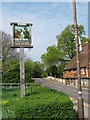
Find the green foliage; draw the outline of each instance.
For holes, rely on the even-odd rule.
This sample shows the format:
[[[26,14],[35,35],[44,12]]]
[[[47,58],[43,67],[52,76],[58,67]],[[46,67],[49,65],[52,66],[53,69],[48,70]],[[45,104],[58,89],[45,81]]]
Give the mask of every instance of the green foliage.
[[[15,82],[16,83],[20,81],[19,78],[20,75],[18,74],[20,73],[19,70],[19,61],[14,59],[7,62],[8,63],[3,63],[3,69],[2,82],[9,83],[14,83]]]
[[[76,54],[75,38],[74,26],[75,25],[68,25],[57,38],[58,42],[57,47],[58,45],[59,50],[64,52],[65,54],[65,59],[68,58],[68,59],[72,59]],[[81,41],[81,45],[82,44],[87,41],[87,37],[86,39],[83,35],[84,31],[84,26],[80,25],[76,26],[78,27],[78,37]]]
[[[33,77],[37,78],[40,78],[42,73],[42,70],[40,62],[34,62],[33,64],[32,77],[35,78]]]
[[[19,90],[11,90],[7,89],[7,92],[5,92],[6,90],[3,91],[3,100],[8,101],[8,104],[5,106],[3,106],[3,117],[10,118],[15,118],[22,119],[31,118],[44,119],[42,118],[49,119],[57,119],[57,118],[61,120],[67,120],[65,119],[71,120],[75,120],[75,111],[73,110],[73,106],[72,102],[67,95],[61,92],[58,92],[54,90],[47,88],[42,87],[35,83],[31,83],[30,88],[29,87],[26,91],[26,95],[28,92],[28,95],[27,96],[23,98],[19,98],[18,95],[19,93],[17,92],[17,96],[14,96],[12,94]],[[9,95],[7,97],[6,93],[7,94]],[[12,95],[13,97],[11,97]],[[5,97],[6,96],[6,99]]]
[[[48,75],[46,71],[43,71],[41,77],[42,78],[46,78]]]
[[[61,51],[55,46],[49,46],[47,49],[47,53],[42,55],[41,58],[43,63],[44,62],[46,65],[51,66],[53,65],[51,64],[55,65],[58,64],[58,61],[63,60],[64,55],[65,54],[61,52],[63,51]]]
[[[66,103],[65,99],[63,103],[61,103],[56,101],[45,103],[38,103],[37,105],[37,101],[34,105],[29,103],[28,99],[27,102],[27,103],[24,101],[18,105],[18,106],[15,112],[15,117],[18,118],[43,118],[41,119],[45,118],[49,119],[48,118],[52,119],[59,118],[61,120],[67,120],[65,119],[73,120],[71,119],[75,120],[74,110],[72,110],[72,106],[71,102],[67,101]],[[27,104],[27,108],[26,106]]]
[[[2,82],[7,83],[20,83],[20,65],[18,60],[12,59],[14,60],[9,60],[8,62],[3,64],[3,69]],[[31,82],[31,78],[32,66],[32,62],[30,60],[28,61],[29,60],[25,61],[25,82]]]
[[[6,63],[3,63],[3,69],[2,82],[7,83],[20,83],[20,65],[18,60],[12,59],[14,60],[10,60]],[[44,71],[43,66],[40,62],[33,62],[30,60],[26,60],[25,63],[25,82],[32,82],[31,78],[33,77],[34,79],[35,77],[37,78],[40,77],[38,78],[43,77],[47,77],[47,73]]]
[[[62,69],[63,71],[62,65],[64,67],[66,63],[65,63],[64,59],[65,53],[61,51],[55,46],[49,46],[47,49],[47,53],[46,53],[41,56],[42,62],[45,64],[46,68],[46,72],[49,73],[47,74],[52,76],[55,77],[62,77]]]
[[[33,62],[30,60],[26,60],[25,63],[25,81],[27,82],[31,82],[32,72],[33,66]]]
[[[63,75],[63,70],[68,61],[72,59],[76,54],[75,36],[74,27],[74,25],[68,25],[62,32],[58,37],[57,35],[57,42],[58,40],[57,46],[49,46],[47,49],[47,53],[43,54],[41,57],[43,63],[44,63],[46,70],[46,71],[48,74],[49,75],[58,77],[62,77]],[[84,27],[81,25],[76,26],[78,27],[78,36],[80,41],[81,39],[81,45],[85,44],[83,43],[86,42],[88,39],[87,38],[83,36],[84,31]]]
[[[47,73],[44,71],[43,64],[41,64],[41,63],[37,61],[38,62],[34,62],[33,64],[32,73],[32,78],[36,78],[47,77]]]

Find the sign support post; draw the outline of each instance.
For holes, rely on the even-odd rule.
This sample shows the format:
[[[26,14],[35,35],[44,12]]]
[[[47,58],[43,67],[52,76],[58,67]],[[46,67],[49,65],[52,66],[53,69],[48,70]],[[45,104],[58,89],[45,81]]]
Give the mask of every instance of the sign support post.
[[[24,97],[25,95],[25,75],[24,62],[24,48],[20,48],[20,78],[21,92],[21,97]]]

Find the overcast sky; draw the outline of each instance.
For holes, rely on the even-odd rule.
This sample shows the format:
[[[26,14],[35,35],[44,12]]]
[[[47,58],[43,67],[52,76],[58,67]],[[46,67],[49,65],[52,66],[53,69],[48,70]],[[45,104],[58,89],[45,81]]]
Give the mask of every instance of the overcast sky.
[[[25,56],[30,58],[35,61],[39,60],[40,62],[41,55],[46,52],[46,48],[49,46],[58,44],[57,43],[56,36],[60,34],[68,24],[72,24],[74,23],[73,18],[73,9],[72,2],[11,2],[8,0],[9,2],[2,2],[2,13],[1,12],[1,6],[0,9],[0,14],[2,14],[2,24],[2,28],[1,29],[7,33],[11,34],[11,28],[9,24],[13,21],[22,22],[28,22],[33,23],[32,32],[32,41],[33,47],[28,53],[26,49],[25,51],[26,52]],[[86,34],[87,37],[88,21],[88,2],[78,2],[77,5],[77,12],[78,24],[80,24],[84,25]],[[6,1],[8,1],[7,0],[3,0]],[[1,24],[1,19],[0,22]]]

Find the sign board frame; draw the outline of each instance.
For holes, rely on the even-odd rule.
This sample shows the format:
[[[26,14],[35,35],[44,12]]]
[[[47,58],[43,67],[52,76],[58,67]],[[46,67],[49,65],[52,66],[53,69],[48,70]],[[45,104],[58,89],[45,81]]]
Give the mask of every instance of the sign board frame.
[[[13,22],[9,24],[12,25],[13,36],[11,37],[13,37],[12,41],[12,45],[11,48],[33,48],[32,44],[30,43],[32,42],[31,35],[31,28],[33,24],[29,23],[23,24],[19,24],[15,22]]]

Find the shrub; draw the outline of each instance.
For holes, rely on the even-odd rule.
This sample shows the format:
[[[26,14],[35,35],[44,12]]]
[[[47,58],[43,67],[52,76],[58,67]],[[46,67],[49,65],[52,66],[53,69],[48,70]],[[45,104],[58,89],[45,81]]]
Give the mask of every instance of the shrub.
[[[41,76],[43,78],[48,76],[48,75],[44,70]]]
[[[28,82],[32,82],[31,77],[32,77],[31,72],[32,74],[32,70],[33,62],[29,60],[26,60],[25,63],[25,81]]]
[[[7,63],[3,63],[3,67],[2,82],[5,83],[20,83],[20,64],[18,60],[12,59],[13,60],[9,60]],[[30,60],[26,60],[25,63],[25,82],[30,82],[28,83],[32,82],[32,81],[31,77],[36,78],[34,77],[38,78],[39,76],[39,78],[43,77],[47,77],[47,75],[43,69],[41,63],[37,62],[33,62]]]
[[[9,60],[8,62],[3,64],[3,68],[2,81],[4,83],[20,83],[20,64],[18,60],[12,59],[14,60]],[[26,61],[25,62],[25,82],[30,82],[33,80],[31,80],[32,66],[32,62],[28,60]]]
[[[41,64],[39,62],[35,62],[33,63],[32,76],[34,78],[41,78],[42,73]]]
[[[15,93],[12,95],[15,97],[18,95]]]
[[[68,96],[61,92],[58,92],[54,90],[45,88],[38,86],[32,86],[31,84],[31,88],[34,89],[34,95],[32,91],[30,94],[31,95],[24,98],[19,99],[18,103],[17,101],[15,105],[14,114],[15,118],[42,118],[53,119],[57,119],[57,118],[61,120],[75,120],[75,111],[73,109],[73,104],[71,100],[70,100]]]
[[[15,60],[11,60],[6,63],[3,64],[3,71],[2,78],[2,82],[9,83],[14,83],[15,81],[15,83],[20,81],[19,78],[20,75],[18,74],[20,73],[19,70],[19,61],[14,59]]]
[[[10,91],[12,90],[10,89],[8,92],[5,90],[4,96],[3,96],[6,101],[8,98],[8,106],[3,106],[3,116],[7,118],[18,119],[28,119],[26,118],[39,120],[46,119],[51,119],[68,120],[74,120],[76,119],[75,115],[75,111],[73,109],[73,104],[72,102],[67,95],[61,92],[56,92],[58,91],[47,88],[42,87],[35,83],[31,83],[30,85],[31,86],[26,89],[26,97],[22,98],[19,98],[19,92],[18,94],[19,89]],[[15,97],[12,95],[17,92],[17,96]],[[6,95],[9,94],[10,92],[10,94],[6,99]],[[11,97],[12,96],[12,99]]]
[[[46,103],[42,103],[34,104],[30,103],[27,99],[27,102],[23,101],[24,102],[20,103],[15,111],[15,117],[18,118],[51,118],[49,119],[59,118],[61,120],[75,120],[75,115],[74,110],[73,110],[71,101],[66,102],[65,100],[63,103],[62,103],[55,101]]]

